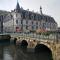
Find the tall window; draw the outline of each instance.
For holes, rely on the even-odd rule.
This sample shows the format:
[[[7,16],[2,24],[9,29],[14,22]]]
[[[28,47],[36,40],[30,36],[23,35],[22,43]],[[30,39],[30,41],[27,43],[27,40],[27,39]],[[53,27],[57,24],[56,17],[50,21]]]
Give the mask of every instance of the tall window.
[[[28,26],[26,26],[26,29],[28,29]]]
[[[18,20],[16,20],[16,24],[18,24]]]
[[[21,14],[21,18],[23,19],[23,14]]]
[[[43,28],[46,28],[46,23],[43,23]]]
[[[26,24],[28,24],[28,21],[26,21]]]
[[[32,20],[32,24],[33,26],[33,22]]]
[[[36,25],[38,25],[38,22],[36,22]]]
[[[36,29],[38,29],[38,26],[36,26]]]
[[[34,26],[32,26],[32,29],[34,29]]]
[[[31,17],[31,19],[34,20],[34,16],[32,12]]]
[[[29,19],[29,12],[25,12],[25,19]]]
[[[23,21],[21,19],[21,24],[23,24]]]

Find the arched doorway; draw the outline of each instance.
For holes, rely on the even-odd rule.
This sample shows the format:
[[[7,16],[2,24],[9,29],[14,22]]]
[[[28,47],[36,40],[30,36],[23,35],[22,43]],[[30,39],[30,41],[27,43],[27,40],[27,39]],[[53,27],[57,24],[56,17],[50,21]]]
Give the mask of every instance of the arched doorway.
[[[43,44],[37,44],[35,48],[35,55],[37,58],[37,60],[53,60],[52,56],[52,52],[48,47]]]

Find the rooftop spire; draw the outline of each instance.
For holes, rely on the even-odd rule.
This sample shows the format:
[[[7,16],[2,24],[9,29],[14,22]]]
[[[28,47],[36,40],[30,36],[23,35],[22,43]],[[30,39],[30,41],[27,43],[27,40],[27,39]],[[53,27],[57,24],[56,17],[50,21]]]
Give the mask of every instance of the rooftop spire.
[[[18,3],[18,0],[17,1]]]
[[[18,0],[17,1],[17,3],[19,3]]]
[[[40,13],[42,16],[42,7],[40,5]]]
[[[18,0],[17,0],[16,11],[19,12],[20,10],[20,6]]]

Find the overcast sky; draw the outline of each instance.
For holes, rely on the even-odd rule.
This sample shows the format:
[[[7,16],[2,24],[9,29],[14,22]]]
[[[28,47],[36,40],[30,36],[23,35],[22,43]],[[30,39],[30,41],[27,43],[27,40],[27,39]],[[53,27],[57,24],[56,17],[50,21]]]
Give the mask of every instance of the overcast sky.
[[[30,11],[34,10],[36,13],[38,11],[39,13],[39,9],[41,5],[42,7],[43,14],[44,14],[54,17],[55,21],[59,24],[57,25],[60,26],[60,0],[18,0],[18,1],[20,5],[20,7],[24,7],[22,8],[26,10],[27,9],[31,10]],[[16,6],[17,0],[0,0],[0,10],[5,10],[9,11],[13,10]]]

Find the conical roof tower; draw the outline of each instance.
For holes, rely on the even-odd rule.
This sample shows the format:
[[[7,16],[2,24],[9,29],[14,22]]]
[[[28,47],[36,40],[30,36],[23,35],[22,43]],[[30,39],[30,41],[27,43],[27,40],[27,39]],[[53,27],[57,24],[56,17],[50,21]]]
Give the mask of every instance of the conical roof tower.
[[[16,11],[16,12],[20,12],[20,6],[18,0],[17,0]]]
[[[42,11],[42,7],[40,5],[40,14],[42,15],[43,14]]]

